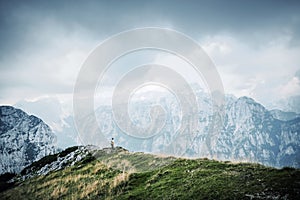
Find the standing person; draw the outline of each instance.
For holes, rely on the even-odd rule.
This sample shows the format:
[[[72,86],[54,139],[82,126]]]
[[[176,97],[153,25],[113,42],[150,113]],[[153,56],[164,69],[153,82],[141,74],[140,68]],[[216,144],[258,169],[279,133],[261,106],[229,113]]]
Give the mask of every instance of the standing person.
[[[111,143],[111,148],[114,149],[114,138],[112,138]]]

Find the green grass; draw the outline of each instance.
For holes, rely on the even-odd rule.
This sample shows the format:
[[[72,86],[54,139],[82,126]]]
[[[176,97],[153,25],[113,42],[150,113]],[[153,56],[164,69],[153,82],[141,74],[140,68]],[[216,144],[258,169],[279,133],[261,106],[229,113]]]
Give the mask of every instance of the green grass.
[[[127,183],[127,187],[123,188],[125,192],[118,196],[119,199],[126,199],[130,198],[137,199],[250,199],[250,196],[254,197],[269,198],[274,197],[293,199],[297,199],[300,194],[300,172],[296,170],[278,170],[257,165],[249,164],[226,164],[221,162],[204,160],[187,160],[179,159],[173,163],[159,170],[145,176],[141,175],[135,175],[131,176]],[[137,185],[137,180],[142,180]]]
[[[12,188],[5,191],[0,194],[0,199],[252,199],[298,199],[300,195],[300,171],[292,168],[285,168],[280,170],[256,164],[222,162],[205,159],[184,159],[169,157],[162,157],[139,153],[131,153],[124,151],[115,151],[107,154],[103,151],[99,151],[95,153],[96,160],[91,155],[81,162],[72,167],[69,167],[59,171],[53,172],[45,176],[41,176],[29,179]]]

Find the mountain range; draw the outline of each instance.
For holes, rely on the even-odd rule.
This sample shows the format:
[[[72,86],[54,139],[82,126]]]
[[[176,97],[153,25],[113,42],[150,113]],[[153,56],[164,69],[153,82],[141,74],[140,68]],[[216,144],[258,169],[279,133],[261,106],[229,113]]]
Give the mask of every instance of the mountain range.
[[[198,115],[198,126],[197,130],[186,130],[181,133],[183,137],[176,135],[177,128],[180,126],[180,114],[173,99],[160,98],[156,101],[133,104],[129,109],[133,120],[138,125],[148,124],[151,119],[149,115],[149,108],[154,105],[161,104],[166,112],[166,118],[165,125],[159,134],[147,139],[132,137],[131,135],[125,134],[120,130],[119,125],[115,123],[112,110],[110,106],[102,106],[95,111],[100,129],[107,138],[114,137],[118,145],[134,151],[141,151],[162,154],[169,153],[170,155],[190,157],[206,157],[221,160],[243,161],[261,163],[265,165],[276,167],[282,167],[287,166],[300,168],[300,121],[299,114],[273,110],[270,111],[260,104],[252,99],[247,97],[236,98],[231,96],[226,97],[225,115],[222,123],[223,125],[219,132],[214,135],[208,131],[213,118],[211,107],[211,102],[207,94],[199,92],[198,96],[198,104],[200,108]],[[96,129],[86,120],[87,124],[83,126],[92,131]],[[175,147],[175,151],[169,151],[170,147]],[[163,120],[163,116],[159,119]],[[197,133],[191,133],[192,131]]]
[[[296,199],[300,194],[299,171],[288,167],[300,168],[300,121],[299,114],[277,110],[269,110],[249,97],[236,98],[232,96],[226,96],[225,114],[222,127],[216,137],[210,137],[209,128],[209,123],[212,118],[211,102],[208,95],[200,91],[197,98],[200,109],[198,115],[199,124],[196,134],[186,134],[180,138],[178,149],[182,148],[180,157],[192,157],[198,159],[190,159],[174,157],[171,151],[168,157],[167,147],[172,141],[177,139],[175,134],[178,129],[181,120],[176,103],[176,99],[157,95],[155,101],[134,102],[129,105],[129,113],[134,116],[132,120],[139,125],[147,124],[151,119],[148,114],[150,107],[158,103],[166,109],[166,120],[165,125],[161,133],[149,138],[134,138],[130,135],[124,134],[114,120],[111,107],[107,105],[102,105],[95,111],[98,125],[107,139],[114,136],[118,147],[114,149],[108,148],[101,148],[91,145],[69,147],[63,151],[57,146],[56,135],[42,119],[11,106],[0,106],[0,140],[1,174],[0,178],[1,192],[0,199],[29,198],[37,199],[46,196],[50,198],[107,199],[148,198],[154,199],[171,198],[227,199]],[[58,124],[70,127],[75,125],[65,123],[73,116],[65,115]],[[85,126],[87,131],[96,130],[90,122],[87,117]],[[72,140],[77,142],[76,133],[67,134],[66,140],[71,135],[75,136]],[[156,155],[141,153],[140,151],[151,152]],[[270,166],[283,169],[274,169],[263,165]],[[52,116],[57,116],[62,113],[58,112]],[[176,180],[182,180],[181,184]],[[211,139],[208,144],[207,138]],[[129,148],[131,152],[124,148]]]
[[[166,112],[166,119],[164,128],[156,136],[146,139],[137,138],[124,133],[114,119],[111,105],[106,104],[98,106],[95,112],[98,124],[90,124],[89,116],[84,122],[84,126],[87,134],[97,134],[95,126],[99,126],[101,131],[107,139],[107,147],[112,136],[115,138],[116,144],[132,151],[139,151],[189,157],[205,157],[223,160],[255,162],[274,167],[283,167],[287,166],[300,168],[300,121],[299,114],[292,112],[287,112],[280,110],[269,110],[259,103],[248,97],[237,98],[231,95],[226,95],[225,115],[223,121],[223,125],[220,131],[214,139],[208,143],[208,138],[212,138],[209,132],[209,125],[212,119],[212,109],[210,95],[196,87],[197,102],[200,108],[197,114],[199,124],[197,130],[191,130],[197,133],[192,135],[187,131],[177,145],[177,149],[180,154],[169,151],[170,144],[174,144],[179,140],[176,136],[181,118],[180,109],[176,99],[162,93],[158,93],[154,95],[155,99],[145,98],[140,102],[140,97],[144,94],[137,95],[129,105],[129,111],[133,122],[139,126],[147,125],[151,120],[149,113],[151,107],[158,104],[162,106]],[[65,113],[60,102],[52,99],[44,99],[37,102],[19,102],[16,106],[40,117],[48,123],[58,138],[58,146],[63,149],[69,146],[86,144],[84,145],[92,144],[97,145],[96,141],[96,137],[89,141],[80,140],[78,136],[74,122],[74,116],[70,113]],[[50,107],[52,111],[47,116],[47,109],[41,109]],[[179,146],[182,144],[186,146]]]

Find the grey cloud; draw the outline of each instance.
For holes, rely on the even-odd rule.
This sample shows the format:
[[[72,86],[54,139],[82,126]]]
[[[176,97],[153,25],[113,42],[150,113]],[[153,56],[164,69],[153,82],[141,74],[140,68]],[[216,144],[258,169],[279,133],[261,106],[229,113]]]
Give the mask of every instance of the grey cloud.
[[[248,45],[258,48],[263,48],[270,41],[287,33],[291,35],[290,44],[292,49],[300,46],[300,22],[299,1],[246,1],[242,0],[222,1],[215,0],[207,1],[199,1],[195,0],[185,1],[176,0],[164,1],[157,0],[151,1],[120,1],[114,0],[108,1],[18,1],[0,1],[0,90],[1,98],[14,95],[18,98],[18,91],[23,91],[28,87],[31,93],[39,93],[72,92],[72,84],[84,56],[100,42],[111,35],[129,29],[146,26],[156,26],[171,28],[183,32],[195,39],[211,35],[226,33]],[[245,77],[253,75],[255,71],[247,66],[233,70],[237,75],[241,74]],[[77,63],[69,63],[65,60],[73,60],[75,56],[68,58],[68,53],[75,50],[83,50],[81,59],[75,59]],[[26,73],[35,77],[27,78]]]
[[[98,37],[100,35],[105,37],[123,30],[141,26],[167,26],[168,24],[178,30],[196,37],[200,35],[226,31],[237,33],[237,35],[255,39],[255,34],[259,33],[261,28],[262,37],[265,32],[270,34],[282,31],[287,28],[296,33],[299,31],[299,12],[300,3],[297,1],[241,1],[234,0],[230,1],[153,1],[149,2],[137,1],[116,1],[73,1],[72,3],[68,1],[13,1],[13,3],[6,1],[1,1],[1,25],[2,35],[1,43],[11,46],[13,41],[7,41],[6,38],[15,39],[14,45],[18,46],[28,39],[30,43],[30,28],[27,36],[26,32],[30,26],[36,26],[38,32],[39,24],[50,18],[60,22],[64,27],[71,32],[77,29],[79,25],[89,30]],[[293,38],[299,39],[299,34],[295,34]]]

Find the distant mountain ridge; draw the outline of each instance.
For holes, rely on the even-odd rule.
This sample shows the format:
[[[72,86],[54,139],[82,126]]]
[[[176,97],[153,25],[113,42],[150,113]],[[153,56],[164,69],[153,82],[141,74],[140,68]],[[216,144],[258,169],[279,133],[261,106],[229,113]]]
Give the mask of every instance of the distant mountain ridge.
[[[292,120],[296,118],[300,118],[300,114],[298,114],[295,112],[286,112],[276,109],[272,110],[270,110],[270,112],[274,118],[278,119],[282,121],[287,121]]]
[[[52,132],[48,125],[46,124],[40,119],[32,115],[29,115],[23,111],[15,108],[11,106],[0,106],[0,174],[7,172],[15,173],[19,173],[22,169],[30,164],[35,161],[47,155],[52,154],[58,151],[56,144],[56,136]]]

